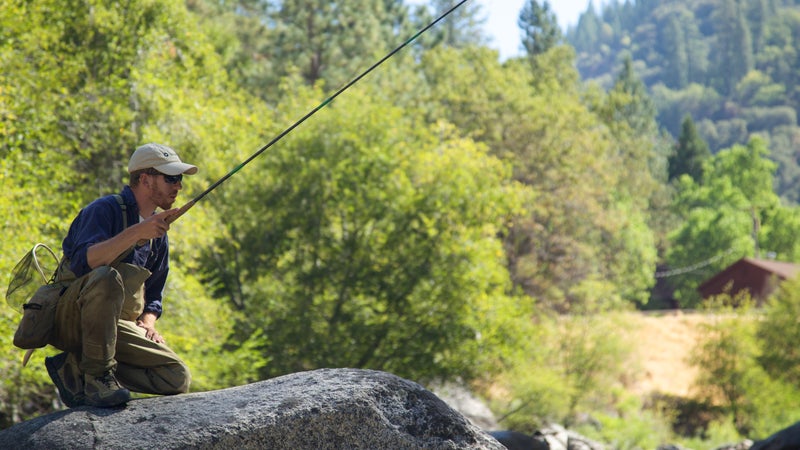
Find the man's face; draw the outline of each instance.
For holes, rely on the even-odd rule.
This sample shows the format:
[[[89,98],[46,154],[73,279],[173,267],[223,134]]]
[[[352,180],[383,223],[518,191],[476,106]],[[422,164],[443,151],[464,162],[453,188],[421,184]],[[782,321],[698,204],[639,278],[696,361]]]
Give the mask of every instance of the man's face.
[[[161,174],[149,175],[151,179],[150,188],[150,199],[154,204],[163,210],[167,210],[171,208],[176,199],[178,193],[182,188],[181,175],[176,176],[172,176]]]

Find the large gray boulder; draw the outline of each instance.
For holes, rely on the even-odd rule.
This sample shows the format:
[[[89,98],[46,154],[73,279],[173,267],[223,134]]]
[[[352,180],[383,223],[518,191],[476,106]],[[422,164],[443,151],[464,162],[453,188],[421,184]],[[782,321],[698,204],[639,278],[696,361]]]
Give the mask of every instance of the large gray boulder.
[[[269,380],[222,390],[173,396],[135,399],[122,408],[104,409],[85,406],[42,416],[0,431],[0,448],[5,449],[176,449],[427,449],[504,449],[501,445],[429,391],[415,383],[384,372],[352,369],[323,369],[288,375]]]
[[[484,430],[491,430],[498,429],[498,423],[493,413],[486,403],[477,397],[468,389],[461,384],[451,383],[437,383],[439,384],[428,385],[427,388],[470,421],[470,422]]]
[[[750,450],[795,450],[800,449],[800,422],[798,422],[778,432],[763,440],[757,441],[750,448]]]
[[[561,426],[557,424],[551,424],[541,429],[536,431],[531,435],[508,430],[494,431],[488,432],[509,450],[605,450],[605,446],[598,442],[593,441]]]

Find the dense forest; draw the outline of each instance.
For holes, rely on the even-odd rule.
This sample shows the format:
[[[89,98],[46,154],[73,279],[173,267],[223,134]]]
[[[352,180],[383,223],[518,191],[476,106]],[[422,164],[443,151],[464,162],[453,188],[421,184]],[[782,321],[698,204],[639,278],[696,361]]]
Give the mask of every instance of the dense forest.
[[[236,173],[170,226],[171,269],[159,328],[193,371],[193,391],[216,389],[324,366],[380,369],[423,383],[458,380],[485,396],[506,427],[528,432],[551,420],[577,427],[588,413],[604,425],[583,431],[620,448],[650,448],[668,441],[692,443],[765,435],[787,425],[800,399],[795,359],[768,351],[792,345],[796,331],[785,319],[800,303],[792,288],[780,292],[773,303],[756,311],[742,298],[702,302],[695,288],[704,279],[743,256],[773,255],[780,260],[800,262],[800,211],[793,196],[794,89],[791,84],[792,6],[774,2],[671,2],[611,3],[600,16],[590,8],[575,29],[561,32],[547,2],[526,0],[518,24],[526,53],[502,62],[480,27],[485,13],[477,3],[467,2],[332,102],[327,97],[453,6],[449,0],[411,7],[401,0],[340,0],[321,4],[300,0],[129,0],[0,0],[0,211],[4,233],[0,270],[9,275],[18,259],[38,241],[58,251],[70,221],[91,199],[118,191],[126,181],[127,157],[142,142],[167,143],[201,171],[186,180],[179,202],[188,201],[234,169]],[[698,380],[698,397],[678,402],[714,414],[714,420],[683,434],[668,426],[677,411],[624,394],[633,369],[618,312],[665,307],[728,309],[735,302],[738,313],[711,328],[695,359],[706,375]],[[20,313],[0,308],[0,424],[4,427],[61,407],[41,361],[51,348],[37,351],[27,368],[10,342]],[[734,11],[751,34],[748,69],[737,73],[715,45],[735,45],[721,35]],[[672,21],[697,35],[683,34],[685,68],[663,62],[661,32],[674,11],[697,19]],[[236,166],[314,108],[319,111],[241,170]],[[667,284],[668,298],[656,296],[657,281]]]
[[[658,123],[676,139],[680,134],[682,123],[688,115],[695,122],[699,135],[707,142],[712,154],[736,144],[744,144],[754,135],[762,136],[770,142],[770,159],[778,164],[775,182],[776,193],[793,204],[800,200],[800,156],[797,111],[800,106],[800,80],[796,69],[799,62],[797,44],[800,37],[800,10],[795,0],[724,0],[624,1],[614,0],[603,4],[602,11],[596,11],[592,4],[581,16],[577,25],[566,33],[566,39],[577,51],[576,63],[583,79],[610,86],[614,76],[627,58],[631,60],[636,74],[646,86],[656,106]]]
[[[774,167],[767,170],[773,173],[772,188],[783,204],[793,209],[800,199],[800,133],[797,121],[800,92],[795,68],[799,62],[796,47],[800,30],[800,10],[796,2],[775,0],[625,1],[606,2],[598,13],[592,3],[574,28],[567,30],[564,38],[576,49],[576,65],[584,80],[610,87],[618,70],[629,66],[644,85],[655,109],[658,126],[672,139],[680,142],[669,160],[668,180],[677,180],[683,172],[698,180],[703,170],[701,160],[712,154],[759,139],[762,154]],[[687,266],[701,254],[714,259],[736,245],[685,229],[679,232],[691,249],[680,249],[665,258],[667,265]],[[750,222],[755,236],[762,226],[792,230],[797,223],[795,218],[764,217],[763,209],[776,199],[752,199],[737,206],[742,211],[749,208],[751,217],[735,219]],[[757,238],[753,242],[755,256],[770,257],[791,261],[796,260],[792,242],[783,242],[770,249],[762,249]],[[718,224],[720,217],[696,212],[684,219]],[[699,278],[685,279],[671,283],[678,288],[697,285]],[[771,221],[767,226],[762,219]]]

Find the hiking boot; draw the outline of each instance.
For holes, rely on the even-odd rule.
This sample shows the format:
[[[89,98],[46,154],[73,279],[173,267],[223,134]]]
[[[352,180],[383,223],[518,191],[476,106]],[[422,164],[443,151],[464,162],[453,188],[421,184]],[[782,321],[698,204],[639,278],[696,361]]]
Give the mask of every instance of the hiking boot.
[[[130,398],[130,391],[121,386],[111,371],[107,371],[102,375],[98,377],[86,374],[85,379],[85,403],[92,406],[101,407],[111,407],[125,404]]]
[[[82,406],[85,400],[83,376],[79,368],[76,355],[73,353],[68,353],[64,352],[54,356],[45,358],[45,365],[48,373],[57,388],[62,403],[68,407],[73,407]]]

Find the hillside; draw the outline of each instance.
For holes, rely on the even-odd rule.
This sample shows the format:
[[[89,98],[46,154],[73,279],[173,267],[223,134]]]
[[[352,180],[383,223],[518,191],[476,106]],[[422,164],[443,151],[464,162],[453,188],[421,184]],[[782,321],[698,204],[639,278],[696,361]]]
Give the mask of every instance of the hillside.
[[[733,2],[717,0],[655,2],[638,0],[634,2],[612,2],[598,11],[593,8],[582,14],[576,27],[567,31],[565,40],[576,49],[576,64],[583,79],[609,87],[622,69],[624,61],[630,60],[637,75],[647,87],[657,107],[659,125],[677,139],[684,119],[689,115],[713,153],[747,141],[754,135],[768,136],[770,143],[771,157],[778,165],[776,191],[788,201],[799,202],[798,177],[800,173],[795,142],[799,132],[797,111],[800,106],[800,95],[796,53],[800,20],[800,10],[794,2],[779,1],[763,2]]]

